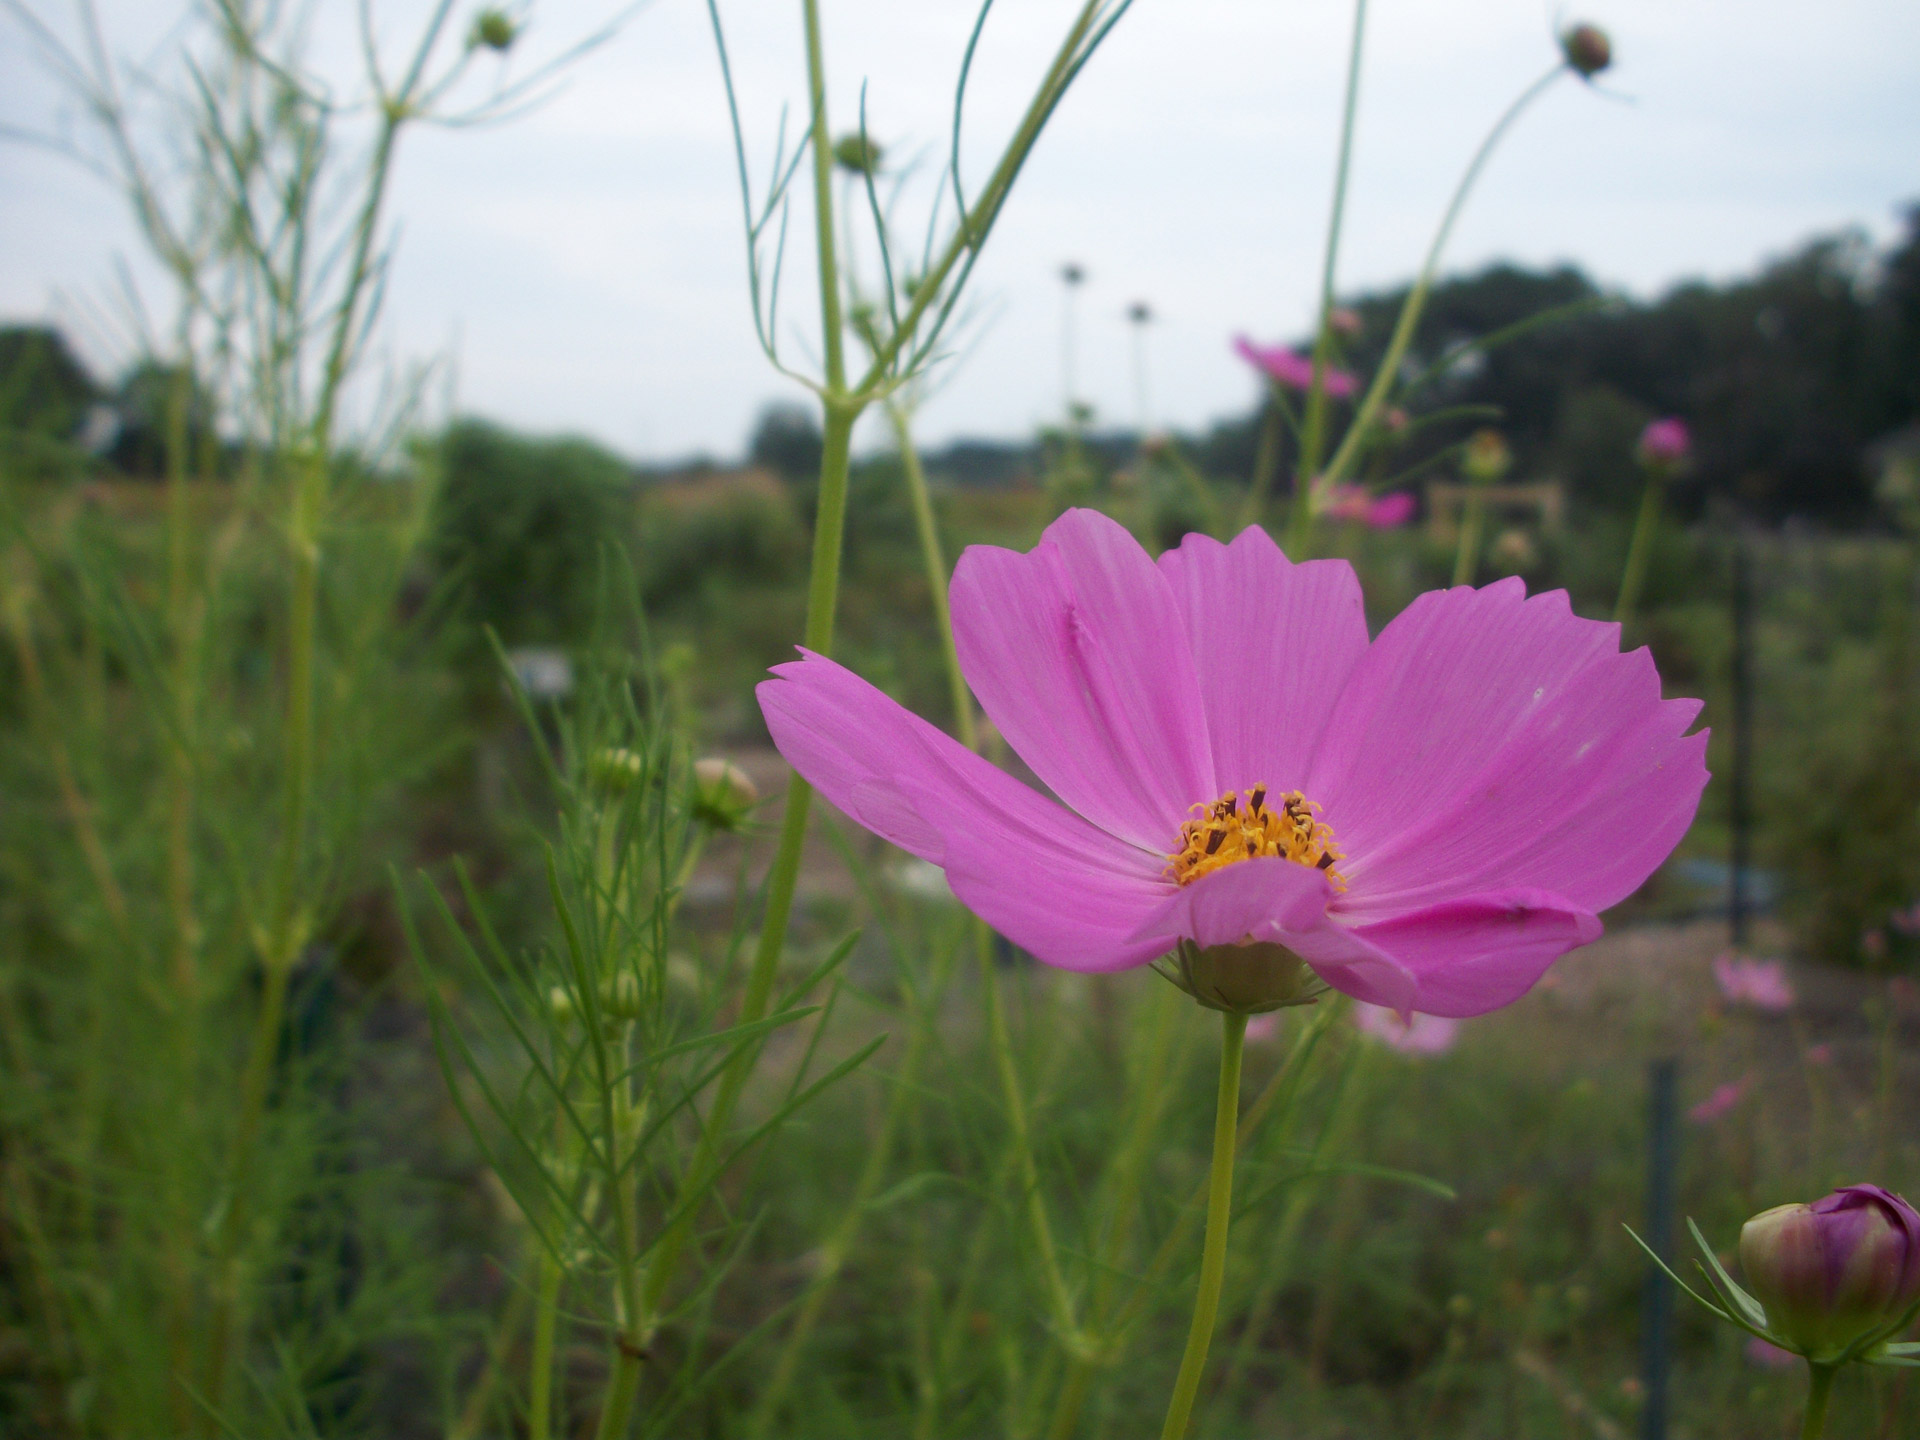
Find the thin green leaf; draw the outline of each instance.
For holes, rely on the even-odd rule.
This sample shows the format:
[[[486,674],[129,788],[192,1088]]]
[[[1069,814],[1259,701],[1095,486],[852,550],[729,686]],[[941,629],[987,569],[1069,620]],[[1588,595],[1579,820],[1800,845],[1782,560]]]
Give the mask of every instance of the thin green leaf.
[[[1692,1218],[1688,1216],[1687,1225],[1691,1234],[1706,1260],[1710,1274],[1724,1295],[1733,1302],[1752,1325],[1761,1329],[1768,1327],[1764,1309],[1759,1302],[1734,1281],[1725,1269],[1714,1250]]]

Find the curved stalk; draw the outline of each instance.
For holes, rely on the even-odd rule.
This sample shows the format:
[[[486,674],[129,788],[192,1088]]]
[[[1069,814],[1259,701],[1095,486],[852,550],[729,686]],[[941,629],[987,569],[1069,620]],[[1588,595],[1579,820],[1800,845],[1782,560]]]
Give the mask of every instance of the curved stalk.
[[[1312,519],[1311,494],[1325,436],[1327,394],[1326,383],[1332,356],[1332,314],[1335,278],[1350,169],[1365,28],[1367,0],[1356,0],[1340,141],[1323,268],[1317,332],[1313,354],[1313,371],[1303,430],[1301,455],[1289,528],[1288,555],[1295,560],[1304,559],[1309,544]]]
[[[1441,253],[1473,185],[1498,144],[1522,113],[1568,70],[1564,62],[1559,62],[1521,93],[1495,123],[1465,170],[1433,239],[1414,287],[1404,302],[1386,352],[1360,406],[1325,472],[1328,484],[1338,484],[1358,458],[1359,451],[1394,382],[1429,295]]]
[[[1162,1440],[1185,1440],[1204,1370],[1223,1285],[1231,1211],[1231,1189],[1236,1146],[1240,1073],[1247,1016],[1241,1013],[1223,1014],[1223,1036],[1203,1256],[1192,1322],[1162,1433]]]
[[[1634,616],[1643,582],[1653,536],[1657,526],[1662,499],[1662,482],[1656,475],[1648,474],[1642,500],[1623,573],[1613,618],[1622,628],[1623,637]]]
[[[1484,476],[1474,476],[1470,481],[1468,494],[1465,503],[1451,584],[1455,587],[1472,584],[1477,570],[1484,526],[1485,493],[1489,480]]]

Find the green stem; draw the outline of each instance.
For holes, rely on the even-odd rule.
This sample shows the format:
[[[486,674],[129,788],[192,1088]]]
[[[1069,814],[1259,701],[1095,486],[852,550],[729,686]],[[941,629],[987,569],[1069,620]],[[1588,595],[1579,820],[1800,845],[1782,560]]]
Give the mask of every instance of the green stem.
[[[1080,49],[1092,31],[1103,0],[1086,0],[981,194],[915,290],[897,324],[880,347],[853,393],[864,397],[876,394],[896,361],[912,341],[918,326],[965,255],[979,253],[1034,144],[1085,58]],[[951,307],[952,297],[947,298],[941,316]]]
[[[816,214],[816,238],[824,353],[823,447],[803,644],[811,651],[826,655],[832,646],[842,554],[853,428],[867,401],[847,394],[844,341],[831,180],[833,162],[826,107],[823,50],[817,0],[802,0],[812,112],[811,136]],[[813,788],[795,772],[789,782],[781,835],[768,878],[766,909],[736,1023],[748,1025],[765,1017],[772,995],[797,886]],[[761,1050],[749,1042],[737,1050],[723,1073],[686,1178],[685,1197],[696,1195],[714,1182],[730,1120]],[[642,1293],[647,1314],[658,1316],[695,1220],[696,1205],[682,1205],[680,1219],[663,1235],[653,1253]]]
[[[989,1043],[1001,1087],[1025,1207],[1041,1269],[1041,1275],[1059,1338],[1071,1345],[1077,1340],[1077,1325],[1068,1291],[1060,1270],[1056,1247],[1034,1157],[1028,1115],[998,982],[990,933],[984,922],[974,921],[976,954],[978,961]]]
[[[1801,1431],[1801,1440],[1818,1440],[1823,1435],[1831,1392],[1838,1370],[1836,1366],[1816,1364],[1809,1362],[1809,1393]]]
[[[1122,1262],[1139,1209],[1138,1200],[1144,1175],[1171,1090],[1165,1079],[1181,1072],[1186,1056],[1174,1057],[1175,1017],[1182,1003],[1170,989],[1152,993],[1147,1003],[1154,1009],[1144,1049],[1132,1070],[1130,1088],[1132,1115],[1108,1178],[1109,1194],[1090,1306],[1089,1344],[1071,1357],[1047,1434],[1050,1440],[1068,1440],[1075,1433],[1095,1369],[1111,1361],[1110,1342],[1116,1331],[1112,1292],[1114,1277],[1123,1273]]]
[[[1471,479],[1465,504],[1451,584],[1455,586],[1470,585],[1477,570],[1484,526],[1485,492],[1488,481],[1483,477],[1477,476]]]
[[[1162,1440],[1185,1440],[1203,1373],[1223,1287],[1231,1206],[1241,1064],[1248,1016],[1231,1012],[1223,1014],[1223,1035],[1203,1257],[1191,1327],[1163,1429]]]
[[[1634,616],[1661,507],[1663,484],[1656,474],[1648,474],[1643,492],[1642,500],[1623,573],[1613,619],[1621,625],[1623,637]]]
[[[870,1204],[887,1172],[895,1140],[912,1102],[918,1098],[919,1074],[935,1029],[934,1011],[945,992],[952,968],[953,950],[942,953],[929,986],[926,1012],[916,1014],[908,1043],[879,1132],[868,1149],[866,1160],[837,1227],[821,1247],[821,1260],[757,1407],[750,1434],[770,1434],[808,1341],[857,1238]]]
[[[919,452],[911,434],[911,413],[899,400],[890,397],[885,408],[895,435],[913,514],[950,692],[957,738],[970,750],[977,748],[977,735],[972,698],[959,664],[952,627],[948,596],[949,576]]]
[[[1326,379],[1332,356],[1331,314],[1334,306],[1334,286],[1351,160],[1365,27],[1367,0],[1356,0],[1340,141],[1324,263],[1311,386],[1306,409],[1299,471],[1290,523],[1288,554],[1297,560],[1307,555],[1312,521],[1311,493],[1324,442],[1327,398]]]
[[[543,1250],[540,1261],[533,1335],[529,1362],[528,1419],[528,1440],[551,1440],[552,1386],[558,1324],[558,1309],[562,1278],[561,1264],[554,1254]]]
[[[1360,406],[1326,470],[1325,478],[1329,484],[1338,484],[1357,459],[1369,431],[1396,380],[1400,366],[1423,311],[1445,243],[1471,189],[1496,146],[1524,110],[1568,69],[1562,61],[1524,90],[1496,122],[1464,172],[1429,249],[1416,283],[1403,305],[1387,350]]]

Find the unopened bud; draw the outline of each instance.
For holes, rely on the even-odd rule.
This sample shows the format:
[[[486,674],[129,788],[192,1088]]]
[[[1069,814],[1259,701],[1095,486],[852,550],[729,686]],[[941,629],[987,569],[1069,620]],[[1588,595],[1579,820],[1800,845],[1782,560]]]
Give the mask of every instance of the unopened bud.
[[[624,747],[604,747],[591,757],[588,767],[590,778],[597,787],[612,793],[623,793],[643,772],[643,761],[637,753]]]
[[[1683,421],[1670,417],[1650,422],[1643,431],[1637,445],[1637,456],[1642,466],[1671,474],[1682,468],[1689,458],[1691,450],[1690,432]]]
[[[482,11],[475,19],[468,40],[470,48],[488,48],[504,54],[513,44],[519,35],[519,27],[511,17],[501,10],[491,8]]]
[[[1303,960],[1285,947],[1267,941],[1200,947],[1185,939],[1160,973],[1206,1008],[1235,1013],[1258,1014],[1312,1002],[1327,988]]]
[[[877,175],[881,167],[883,147],[861,132],[841,136],[833,145],[833,160],[839,167],[853,174],[864,176]]]
[[[728,831],[738,828],[759,799],[759,792],[749,776],[736,764],[721,757],[706,757],[696,761],[693,766],[694,782],[693,812],[696,819],[718,830]]]
[[[1749,1286],[1763,1306],[1773,1339],[1816,1362],[1834,1362],[1855,1344],[1894,1334],[1920,1305],[1920,1215],[1904,1199],[1875,1185],[1847,1186],[1811,1204],[1791,1204],[1770,1209],[1747,1221],[1740,1234],[1739,1253]]]
[[[1507,444],[1499,432],[1488,427],[1475,432],[1468,442],[1464,460],[1464,468],[1471,479],[1483,482],[1498,480],[1511,465],[1511,453]]]
[[[1327,319],[1328,328],[1334,333],[1349,338],[1359,335],[1364,327],[1362,318],[1358,312],[1348,307],[1335,307],[1328,312]]]
[[[1585,78],[1589,78],[1609,68],[1612,60],[1610,39],[1602,29],[1589,23],[1581,23],[1568,28],[1560,35],[1560,43],[1567,65]]]

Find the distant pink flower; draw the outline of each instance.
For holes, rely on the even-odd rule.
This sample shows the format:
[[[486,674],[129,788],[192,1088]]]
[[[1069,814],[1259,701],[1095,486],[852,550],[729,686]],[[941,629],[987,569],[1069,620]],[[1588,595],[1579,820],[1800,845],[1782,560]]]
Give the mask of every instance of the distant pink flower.
[[[1351,337],[1358,335],[1364,328],[1363,319],[1356,310],[1346,307],[1336,307],[1328,312],[1327,321],[1329,329],[1342,336]]]
[[[1286,346],[1260,347],[1243,335],[1235,338],[1235,350],[1247,361],[1281,386],[1304,393],[1311,388],[1315,368],[1312,359]],[[1328,366],[1324,376],[1324,391],[1331,398],[1340,399],[1350,397],[1357,388],[1357,380],[1351,373]]]
[[[955,895],[1001,933],[1048,964],[1094,973],[1141,966],[1189,941],[1202,949],[1259,941],[1288,948],[1332,986],[1369,1003],[1445,1016],[1476,1015],[1518,999],[1556,957],[1602,933],[1597,913],[1633,892],[1689,828],[1705,780],[1705,732],[1687,735],[1700,702],[1664,699],[1648,651],[1618,652],[1618,627],[1575,617],[1563,592],[1528,598],[1518,579],[1423,594],[1370,642],[1357,577],[1343,560],[1290,564],[1263,529],[1249,527],[1230,546],[1196,533],[1154,562],[1120,524],[1080,508],[1061,515],[1028,554],[975,545],[959,558],[950,592],[959,663],[989,719],[1062,805],[992,766],[833,661],[804,652],[757,689],[775,745],[829,802],[877,834],[944,869]]]
[[[1877,962],[1885,958],[1887,951],[1887,939],[1884,931],[1878,928],[1870,928],[1862,934],[1862,949],[1869,959]]]
[[[1894,912],[1889,917],[1889,922],[1893,929],[1903,935],[1913,936],[1920,933],[1920,903]]]
[[[1358,1003],[1354,1011],[1355,1025],[1364,1033],[1405,1054],[1435,1055],[1449,1051],[1457,1040],[1459,1020],[1419,1013],[1404,1016],[1388,1008]]]
[[[1712,961],[1713,975],[1724,998],[1730,1003],[1771,1012],[1780,1012],[1792,1008],[1796,998],[1782,961],[1751,959],[1726,951]]]
[[[1376,529],[1397,528],[1411,518],[1417,503],[1411,493],[1399,492],[1375,498],[1364,486],[1348,484],[1336,486],[1326,492],[1323,502],[1325,513],[1332,519],[1365,524]]]
[[[1708,1124],[1720,1118],[1737,1106],[1753,1085],[1753,1076],[1747,1075],[1738,1080],[1724,1083],[1715,1088],[1707,1098],[1689,1109],[1688,1114],[1690,1120],[1697,1124]]]
[[[1683,421],[1671,417],[1653,421],[1644,428],[1638,443],[1638,455],[1643,464],[1672,468],[1688,460],[1691,449],[1690,431]]]
[[[1368,525],[1376,529],[1387,529],[1398,528],[1412,519],[1417,503],[1414,496],[1409,492],[1401,491],[1378,497],[1373,502],[1365,518]]]
[[[1833,1059],[1833,1049],[1831,1044],[1823,1042],[1809,1047],[1804,1051],[1804,1058],[1807,1063],[1824,1066],[1831,1064]]]

